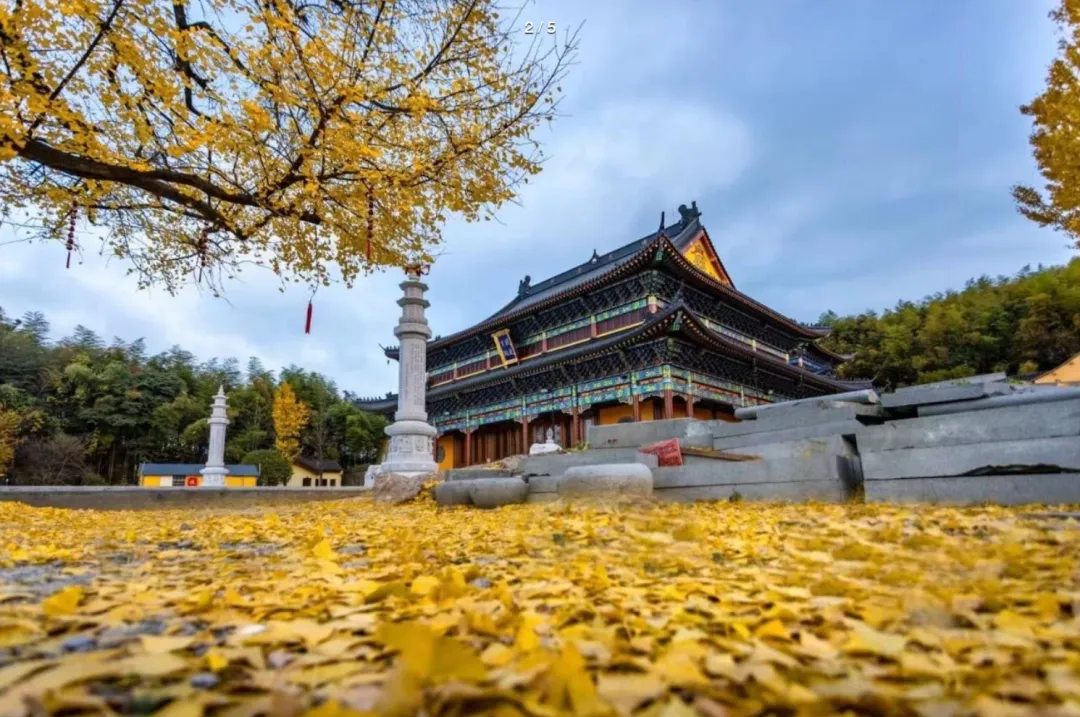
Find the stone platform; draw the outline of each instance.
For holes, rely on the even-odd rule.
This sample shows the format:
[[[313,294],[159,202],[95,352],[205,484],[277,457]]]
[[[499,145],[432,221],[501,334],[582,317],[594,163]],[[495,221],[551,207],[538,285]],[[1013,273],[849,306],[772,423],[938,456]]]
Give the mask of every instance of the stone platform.
[[[370,490],[359,487],[310,488],[268,487],[242,488],[160,488],[132,486],[117,487],[5,486],[0,488],[0,502],[19,502],[38,507],[103,510],[196,509],[215,508],[238,508],[297,504],[315,501],[328,501],[371,496]]]

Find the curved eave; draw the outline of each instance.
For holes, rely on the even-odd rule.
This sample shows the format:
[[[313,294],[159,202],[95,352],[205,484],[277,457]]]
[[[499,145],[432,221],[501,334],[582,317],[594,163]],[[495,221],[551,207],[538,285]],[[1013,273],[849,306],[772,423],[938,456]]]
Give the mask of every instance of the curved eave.
[[[388,412],[396,408],[397,404],[397,396],[395,394],[388,398],[372,399],[357,399],[353,401],[353,405],[360,410],[379,414]]]
[[[690,310],[681,303],[668,307],[637,328],[583,344],[578,348],[555,352],[517,364],[509,368],[485,373],[445,384],[428,391],[427,399],[436,399],[446,395],[509,381],[541,372],[550,366],[571,361],[585,361],[606,353],[669,334],[677,320],[681,319],[678,331],[693,339],[698,344],[749,363],[756,363],[758,368],[828,391],[841,392],[848,389],[844,383],[827,377],[820,376],[749,348],[712,331]],[[358,407],[371,411],[388,410],[396,405],[396,397],[374,403],[357,402]]]
[[[666,253],[664,259],[668,264],[676,266],[684,275],[700,284],[732,299],[737,303],[751,310],[763,318],[769,319],[805,338],[820,338],[818,332],[775,311],[739,291],[732,286],[725,285],[700,270],[687,260],[670,241],[661,235],[657,244],[663,244],[665,250],[670,249],[670,253]],[[650,246],[641,253],[654,251],[660,246]],[[704,228],[701,233],[705,234]]]

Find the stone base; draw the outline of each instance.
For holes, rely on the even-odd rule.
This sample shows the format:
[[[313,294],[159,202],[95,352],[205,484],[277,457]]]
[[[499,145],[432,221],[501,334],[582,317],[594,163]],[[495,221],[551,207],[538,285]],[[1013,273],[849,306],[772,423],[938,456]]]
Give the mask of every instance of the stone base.
[[[225,487],[225,476],[230,472],[222,465],[221,467],[208,467],[201,470],[200,473],[202,477],[201,487],[214,488],[221,488]]]
[[[393,473],[408,475],[428,474],[437,471],[437,463],[433,460],[434,440],[438,430],[423,421],[403,420],[392,424],[384,430],[390,438],[390,449],[386,459],[380,468],[380,474]]]

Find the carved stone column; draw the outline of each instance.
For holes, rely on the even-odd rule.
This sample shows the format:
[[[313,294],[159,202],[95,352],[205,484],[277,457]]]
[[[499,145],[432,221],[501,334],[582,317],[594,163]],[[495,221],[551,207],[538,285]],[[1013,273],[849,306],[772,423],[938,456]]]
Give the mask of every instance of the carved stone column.
[[[398,406],[394,417],[396,421],[384,430],[390,439],[388,455],[379,472],[415,475],[437,471],[437,464],[433,461],[434,439],[438,431],[428,423],[425,405],[426,393],[426,343],[432,334],[425,317],[425,310],[430,304],[423,296],[428,286],[422,282],[418,270],[408,270],[405,282],[400,284],[404,296],[396,302],[402,307],[402,314],[394,333],[400,341]]]

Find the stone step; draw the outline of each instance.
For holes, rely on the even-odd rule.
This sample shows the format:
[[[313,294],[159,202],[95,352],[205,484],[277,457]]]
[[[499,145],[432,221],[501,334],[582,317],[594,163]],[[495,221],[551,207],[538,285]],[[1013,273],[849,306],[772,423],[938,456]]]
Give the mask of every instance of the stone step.
[[[691,464],[675,467],[653,468],[653,481],[655,490],[681,488],[759,483],[779,483],[793,481],[831,480],[843,483],[854,483],[854,472],[850,458],[834,455],[819,455],[806,458],[786,458],[746,462],[714,462],[710,464]]]
[[[852,439],[839,435],[830,435],[825,437],[761,444],[734,449],[726,452],[737,455],[753,456],[763,459],[799,458],[807,458],[818,455],[836,455],[853,456],[857,454],[855,443]]]
[[[714,438],[735,436],[832,422],[859,419],[866,421],[882,418],[881,406],[834,402],[821,402],[798,405],[792,405],[789,409],[779,405],[766,411],[761,411],[756,419],[742,421],[737,423],[719,420],[710,421],[709,425]]]
[[[1010,384],[1002,382],[981,382],[951,383],[939,385],[930,384],[906,387],[881,396],[881,405],[887,409],[910,407],[932,404],[971,400],[1010,393],[1013,389]]]
[[[1058,470],[1068,472],[1080,472],[1080,439],[1068,437],[995,442],[871,452],[862,451],[861,456],[864,479],[867,483],[880,480],[933,477],[964,476],[977,472],[987,475],[1015,473],[1026,468],[1029,473],[1049,473]]]
[[[866,481],[863,487],[866,502],[935,503],[968,505],[987,503],[1002,505],[1042,504],[1049,505],[1080,504],[1080,473],[932,477]]]
[[[557,454],[524,457],[520,462],[515,472],[523,476],[542,475],[562,475],[569,468],[579,466],[618,463],[641,463],[651,468],[657,466],[657,457],[653,455],[641,454],[636,447],[624,448],[593,449]]]
[[[834,435],[854,435],[862,425],[858,420],[849,419],[762,432],[733,435],[715,435],[712,448],[725,451],[733,451],[754,446],[808,439],[828,437]]]
[[[587,440],[591,449],[624,448],[635,448],[674,438],[686,440],[686,445],[697,445],[710,448],[711,440],[711,433],[707,422],[691,418],[679,418],[677,419],[606,425],[594,425],[589,428]]]
[[[864,426],[857,431],[856,438],[859,449],[865,452],[875,452],[904,449],[1080,435],[1080,399],[1006,407],[966,413],[958,413],[891,421],[875,426]]]

